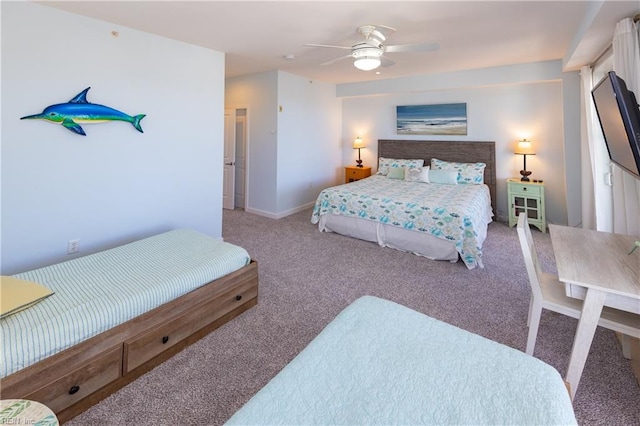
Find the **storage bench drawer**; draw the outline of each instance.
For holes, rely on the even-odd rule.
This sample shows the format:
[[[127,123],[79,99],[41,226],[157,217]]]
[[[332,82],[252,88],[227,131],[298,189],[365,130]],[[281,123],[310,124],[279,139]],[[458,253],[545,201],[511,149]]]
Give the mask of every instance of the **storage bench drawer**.
[[[24,396],[24,399],[34,400],[43,403],[56,413],[61,411],[119,378],[122,370],[122,345],[119,345],[76,366],[74,370],[51,383],[28,395]]]
[[[125,374],[129,372],[183,340],[209,324],[257,296],[258,289],[256,281],[241,281],[239,285],[231,286],[225,292],[214,298],[196,305],[193,310],[149,329],[129,339],[124,342],[124,361],[123,366]]]

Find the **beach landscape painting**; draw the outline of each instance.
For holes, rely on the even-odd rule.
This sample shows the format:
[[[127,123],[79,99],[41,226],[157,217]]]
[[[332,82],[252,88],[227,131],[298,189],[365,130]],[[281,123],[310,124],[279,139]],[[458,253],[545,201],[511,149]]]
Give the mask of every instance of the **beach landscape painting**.
[[[402,135],[467,135],[467,108],[466,103],[453,103],[451,104],[417,105],[401,106],[397,106],[397,134]]]

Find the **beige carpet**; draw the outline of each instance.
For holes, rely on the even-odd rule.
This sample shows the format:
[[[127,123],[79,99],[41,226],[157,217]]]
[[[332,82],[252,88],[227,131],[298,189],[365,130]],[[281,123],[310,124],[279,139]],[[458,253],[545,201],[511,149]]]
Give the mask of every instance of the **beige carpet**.
[[[245,247],[259,263],[260,275],[259,304],[71,421],[70,425],[218,425],[224,422],[304,347],[342,309],[362,295],[368,294],[392,300],[436,318],[523,351],[527,333],[526,320],[530,293],[515,229],[500,223],[491,223],[483,254],[484,269],[469,270],[461,263],[438,262],[333,234],[321,233],[310,222],[310,210],[278,220],[269,219],[238,211],[224,211],[223,234],[225,240]],[[640,425],[640,390],[627,360],[623,358],[613,333],[598,328],[574,403],[577,419],[581,425]],[[542,317],[535,356],[554,366],[564,376],[577,321],[545,310]],[[544,269],[553,273],[555,268],[549,235],[532,230]]]

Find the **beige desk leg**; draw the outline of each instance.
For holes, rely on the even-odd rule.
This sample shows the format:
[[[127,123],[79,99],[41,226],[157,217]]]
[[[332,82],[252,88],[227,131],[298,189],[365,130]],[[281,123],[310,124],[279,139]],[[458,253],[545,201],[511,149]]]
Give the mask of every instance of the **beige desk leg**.
[[[573,344],[565,381],[569,384],[570,388],[571,398],[573,400],[582,374],[599,319],[601,314],[606,294],[607,293],[590,287],[587,291],[583,305],[581,316],[579,320]]]
[[[627,359],[631,359],[632,357],[631,353],[632,347],[631,349],[632,342],[631,337],[627,335],[623,334],[621,334],[619,339],[622,347],[623,356]]]

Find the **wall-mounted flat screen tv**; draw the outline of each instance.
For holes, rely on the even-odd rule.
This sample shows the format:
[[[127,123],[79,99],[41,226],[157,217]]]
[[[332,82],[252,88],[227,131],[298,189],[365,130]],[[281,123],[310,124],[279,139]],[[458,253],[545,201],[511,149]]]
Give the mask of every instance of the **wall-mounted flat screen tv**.
[[[624,80],[617,76],[615,72],[611,71],[593,88],[592,95],[597,113],[611,161],[615,163],[640,180],[640,108],[633,92],[628,90]]]

